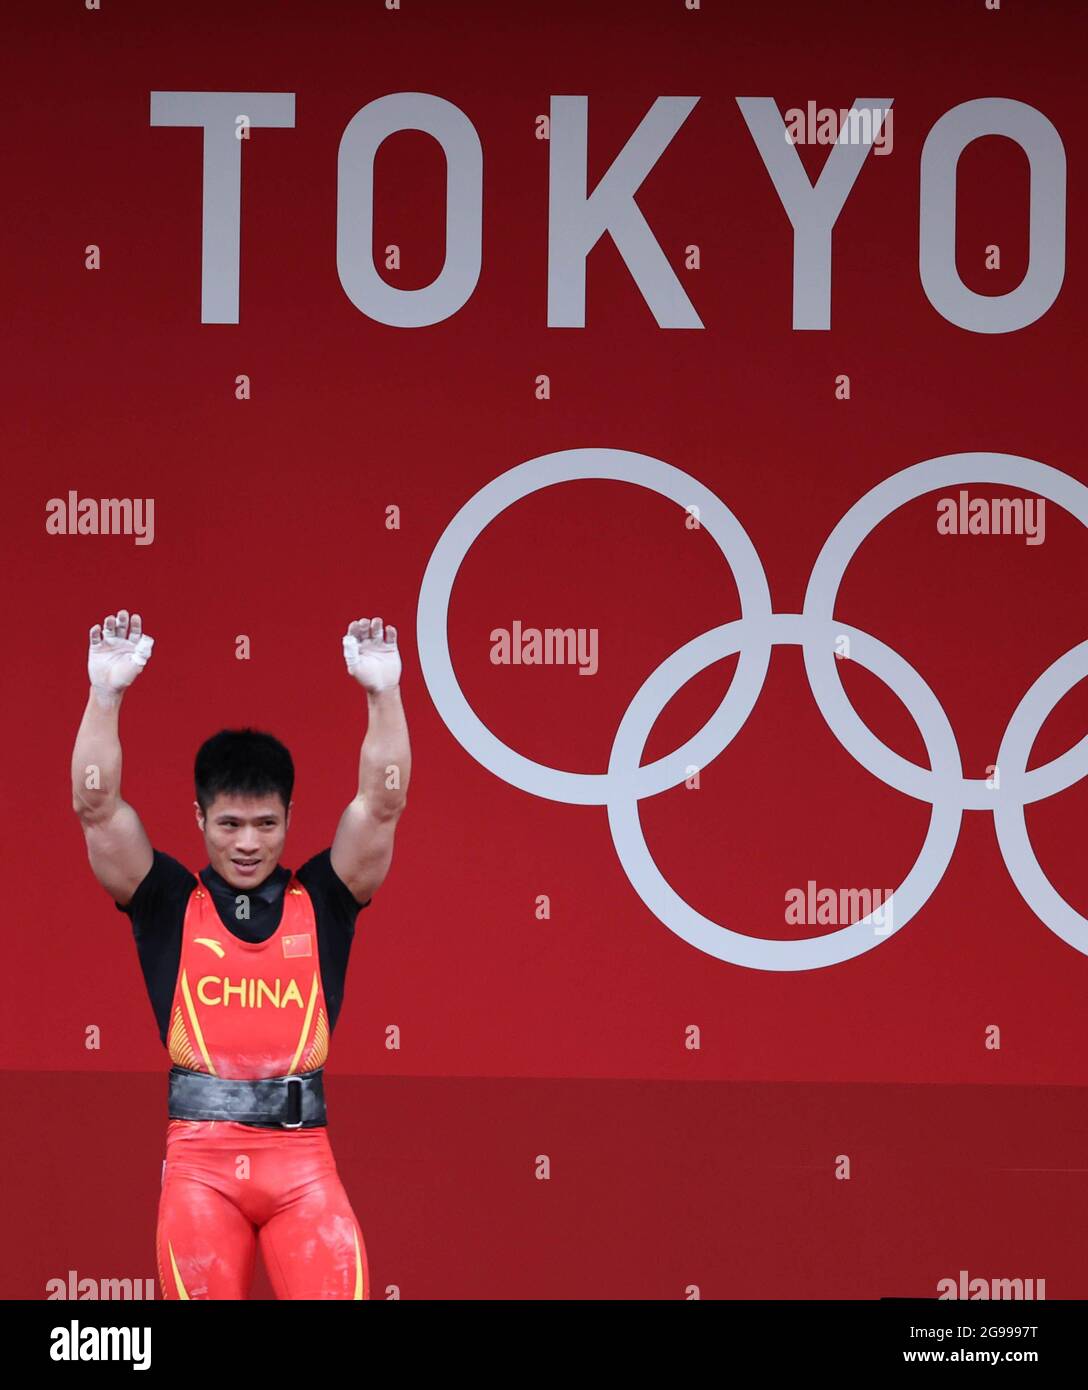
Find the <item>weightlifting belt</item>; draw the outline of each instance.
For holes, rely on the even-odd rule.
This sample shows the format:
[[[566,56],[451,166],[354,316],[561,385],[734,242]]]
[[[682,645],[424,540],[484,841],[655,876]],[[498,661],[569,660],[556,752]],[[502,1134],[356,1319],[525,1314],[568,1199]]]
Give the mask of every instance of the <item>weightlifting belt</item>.
[[[310,1128],[325,1126],[327,1121],[322,1068],[302,1074],[260,1079],[231,1079],[193,1071],[174,1064],[169,1071],[168,1118],[184,1120],[222,1120],[263,1127]]]

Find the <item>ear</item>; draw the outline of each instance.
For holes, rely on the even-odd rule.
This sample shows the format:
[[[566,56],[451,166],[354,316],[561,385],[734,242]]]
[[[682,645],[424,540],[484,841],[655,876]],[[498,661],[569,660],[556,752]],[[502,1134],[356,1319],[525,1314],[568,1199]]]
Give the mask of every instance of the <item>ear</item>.
[[[198,826],[203,832],[204,828],[204,816],[199,801],[195,800],[193,803],[195,811],[195,815]]]
[[[289,827],[294,803],[293,799],[287,807],[285,821],[285,832]]]

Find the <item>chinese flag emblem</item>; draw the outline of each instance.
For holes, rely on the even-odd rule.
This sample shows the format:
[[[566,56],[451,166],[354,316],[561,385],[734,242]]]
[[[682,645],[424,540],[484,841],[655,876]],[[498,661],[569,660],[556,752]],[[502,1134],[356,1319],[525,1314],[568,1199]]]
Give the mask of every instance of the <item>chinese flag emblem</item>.
[[[307,957],[312,956],[312,937],[310,933],[299,935],[285,935],[282,940],[284,958]]]

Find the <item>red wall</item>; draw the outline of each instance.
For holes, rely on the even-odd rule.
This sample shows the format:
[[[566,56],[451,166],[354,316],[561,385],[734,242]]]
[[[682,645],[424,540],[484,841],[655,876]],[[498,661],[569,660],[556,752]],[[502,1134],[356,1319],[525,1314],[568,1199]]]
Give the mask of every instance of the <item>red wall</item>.
[[[140,611],[157,649],[123,710],[124,788],[157,846],[197,869],[206,861],[191,812],[193,752],[217,728],[253,722],[288,742],[299,772],[288,866],[326,846],[353,785],[366,702],[344,673],[338,639],[359,613],[398,625],[415,769],[390,876],[360,921],[330,1072],[334,1146],[370,1242],[375,1285],[452,1298],[502,1294],[676,1297],[706,1277],[705,1296],[925,1295],[956,1272],[1047,1278],[1051,1297],[1088,1295],[1062,1234],[1083,1202],[1086,957],[1040,922],[1009,879],[988,812],[967,811],[948,870],[919,915],[875,950],[821,971],[744,970],[687,945],[642,904],[616,859],[605,807],[534,798],[477,764],[446,727],[419,669],[415,613],[424,569],[450,518],[489,481],[523,461],[576,447],[626,449],[671,463],[716,493],[739,519],[762,560],[775,610],[798,613],[822,541],[856,500],[887,476],[935,455],[984,450],[1027,456],[1086,482],[1080,412],[1085,306],[1083,11],[1073,3],[988,10],[980,3],[749,7],[668,3],[441,4],[149,6],[110,0],[100,13],[50,2],[25,11],[8,139],[9,635],[4,1085],[20,1118],[18,1198],[0,1292],[37,1299],[52,1274],[151,1274],[165,1065],[127,923],[93,881],[69,802],[67,760],[84,701],[86,628],[122,605]],[[600,480],[563,483],[516,504],[487,528],[463,564],[450,603],[449,646],[465,697],[494,734],[526,757],[571,771],[604,773],[618,721],[646,677],[685,641],[740,615],[735,584],[715,543],[645,488]],[[789,938],[782,897],[795,884],[896,886],[921,848],[930,808],[871,777],[837,742],[815,706],[798,647],[777,647],[753,715],[692,792],[679,785],[639,804],[645,836],[664,878],[703,915],[753,936]],[[1046,538],[939,536],[931,493],[886,520],[848,568],[835,617],[877,636],[921,672],[949,716],[967,776],[984,777],[1017,702],[1040,673],[1082,638],[1085,537],[1077,519],[1048,504]],[[1065,283],[1045,314],[1013,333],[976,333],[950,322],[928,301],[919,277],[919,160],[927,133],[949,109],[984,96],[1030,104],[1059,132],[1068,163]],[[434,93],[465,113],[483,146],[482,269],[465,307],[426,328],[376,323],[349,300],[336,273],[337,151],[344,126],[367,103],[393,92]],[[548,325],[548,143],[534,133],[553,96],[587,96],[591,188],[660,95],[700,98],[638,192],[639,206],[704,327],[662,328],[608,237],[588,256],[585,328]],[[867,159],[834,230],[830,330],[791,326],[793,233],[735,98],[841,107],[874,93],[894,98],[894,151]],[[149,125],[151,91],[294,92],[295,128],[254,131],[242,152],[240,321],[201,324],[201,132]],[[1007,138],[973,142],[958,163],[957,269],[976,294],[1008,295],[1028,270],[1028,159]],[[405,130],[385,140],[375,158],[374,262],[396,242],[404,268],[379,274],[401,290],[426,287],[444,266],[446,161],[430,136]],[[1027,809],[1043,868],[1072,907],[1088,912],[1082,846],[1088,795],[1080,783]],[[598,629],[600,671],[491,664],[489,632],[513,623]],[[78,495],[155,498],[155,540],[46,534],[47,500]],[[687,684],[654,727],[646,759],[669,753],[705,723],[737,666],[730,656]],[[923,741],[895,695],[856,665],[843,676],[859,714],[902,756],[924,764]],[[1042,728],[1033,766],[1082,737],[1088,702],[1077,686]],[[730,1264],[701,1214],[723,1221],[741,1189],[746,1257]],[[554,1157],[546,1220],[531,1165],[539,1152]],[[855,1155],[855,1187],[832,1178],[840,1153]],[[681,1185],[690,1222],[660,1217]],[[646,1244],[615,1240],[635,1213]],[[827,149],[799,152],[814,179]],[[982,268],[986,245],[1001,246],[1001,269]],[[893,1254],[858,1260],[867,1238]]]

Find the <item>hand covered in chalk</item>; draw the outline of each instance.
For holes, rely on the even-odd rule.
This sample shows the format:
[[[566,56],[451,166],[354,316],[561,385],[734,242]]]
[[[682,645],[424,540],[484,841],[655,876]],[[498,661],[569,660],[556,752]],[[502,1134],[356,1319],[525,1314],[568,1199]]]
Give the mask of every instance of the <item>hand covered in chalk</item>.
[[[142,632],[142,621],[139,614],[132,614],[131,621],[128,611],[122,609],[115,615],[108,615],[102,624],[94,624],[89,632],[88,673],[92,689],[106,702],[116,698],[133,683],[151,656],[154,639]]]
[[[381,617],[370,619],[362,618],[352,622],[342,640],[343,650],[348,673],[370,693],[377,693],[397,686],[401,677],[402,665],[397,643],[396,627],[384,627]]]

